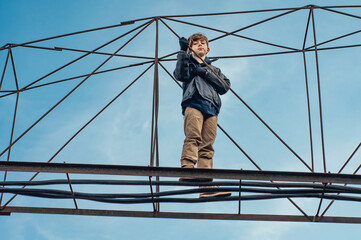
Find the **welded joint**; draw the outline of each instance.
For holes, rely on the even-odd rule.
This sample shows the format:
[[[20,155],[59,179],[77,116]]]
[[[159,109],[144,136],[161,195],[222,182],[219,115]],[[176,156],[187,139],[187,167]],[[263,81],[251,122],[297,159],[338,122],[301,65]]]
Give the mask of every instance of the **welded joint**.
[[[63,49],[59,47],[55,46],[54,45],[54,50],[58,51],[62,51]]]

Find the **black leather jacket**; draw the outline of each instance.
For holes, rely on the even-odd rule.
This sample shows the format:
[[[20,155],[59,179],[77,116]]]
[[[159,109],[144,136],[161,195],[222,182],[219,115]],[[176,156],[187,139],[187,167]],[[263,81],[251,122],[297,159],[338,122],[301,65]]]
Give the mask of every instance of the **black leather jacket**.
[[[183,83],[183,97],[182,102],[183,102],[191,98],[197,89],[201,97],[207,100],[213,104],[219,111],[221,107],[221,100],[219,96],[225,94],[229,89],[222,81],[218,79],[216,75],[203,63],[201,64],[189,53],[182,51],[180,51],[177,56],[177,61],[176,68],[173,74],[175,78]],[[197,75],[191,75],[191,68],[199,66],[206,69],[206,73],[203,78]],[[224,75],[222,73],[220,69],[212,65],[209,66],[230,86],[230,80]],[[205,61],[206,63],[211,64],[211,62],[206,56]]]

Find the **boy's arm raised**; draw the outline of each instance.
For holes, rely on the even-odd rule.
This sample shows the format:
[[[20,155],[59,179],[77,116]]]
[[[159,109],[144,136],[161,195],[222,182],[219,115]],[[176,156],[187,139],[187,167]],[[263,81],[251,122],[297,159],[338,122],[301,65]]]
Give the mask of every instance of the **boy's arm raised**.
[[[176,67],[173,73],[174,77],[179,81],[185,82],[191,80],[191,68],[192,68],[194,64],[190,62],[192,61],[190,59],[190,54],[187,53],[183,51],[180,51],[177,56],[177,60]]]

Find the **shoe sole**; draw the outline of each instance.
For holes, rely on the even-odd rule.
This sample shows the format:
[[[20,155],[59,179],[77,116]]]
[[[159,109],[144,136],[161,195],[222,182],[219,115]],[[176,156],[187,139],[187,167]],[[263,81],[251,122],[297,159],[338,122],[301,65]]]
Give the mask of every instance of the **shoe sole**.
[[[185,177],[181,177],[180,176],[179,181],[192,182],[211,182],[214,180],[211,178],[199,178]]]
[[[232,193],[230,192],[214,192],[216,193],[202,194],[201,192],[200,197],[200,198],[215,197],[224,197],[231,196]]]

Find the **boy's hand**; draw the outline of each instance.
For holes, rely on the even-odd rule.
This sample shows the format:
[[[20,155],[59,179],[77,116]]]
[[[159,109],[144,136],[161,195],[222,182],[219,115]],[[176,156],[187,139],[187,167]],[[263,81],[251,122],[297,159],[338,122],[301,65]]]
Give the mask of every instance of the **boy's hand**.
[[[195,75],[199,75],[200,77],[204,77],[207,71],[206,69],[201,67],[198,67],[194,69],[193,72]]]
[[[189,41],[184,37],[180,38],[179,41],[180,49],[184,51],[187,51],[189,47]]]

